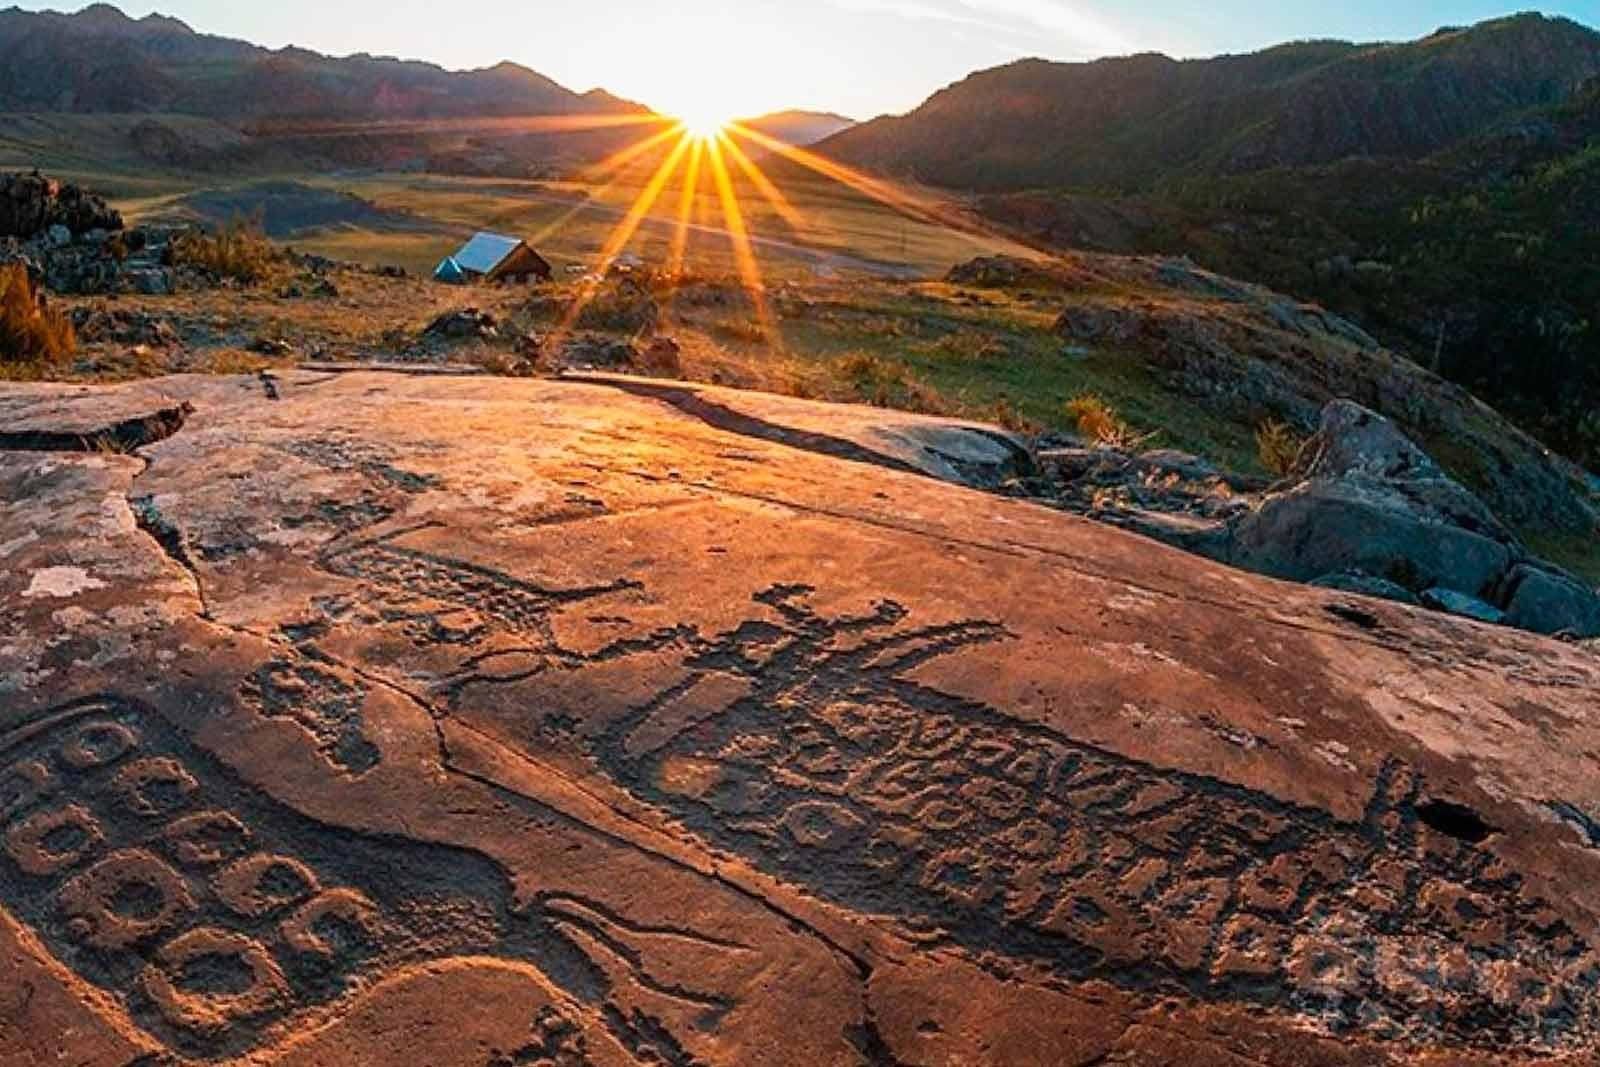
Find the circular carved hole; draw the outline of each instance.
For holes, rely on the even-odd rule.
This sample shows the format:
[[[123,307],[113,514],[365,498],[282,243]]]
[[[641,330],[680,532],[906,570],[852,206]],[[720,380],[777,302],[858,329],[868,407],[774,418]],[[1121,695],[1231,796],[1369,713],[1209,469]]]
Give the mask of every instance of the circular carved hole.
[[[115,777],[115,786],[131,810],[138,815],[153,818],[167,817],[179,811],[199,789],[198,783],[180,763],[167,757],[139,760],[123,768]]]
[[[110,855],[66,884],[60,894],[60,908],[70,918],[72,931],[81,941],[99,948],[125,948],[166,928],[179,914],[194,909],[194,899],[182,877],[156,857],[140,850],[128,850]]]
[[[186,933],[160,949],[157,965],[147,969],[142,980],[146,993],[166,1018],[175,1025],[200,1033],[221,1033],[242,1022],[278,1012],[289,1004],[290,991],[284,976],[267,950],[253,939],[231,931],[203,928]]]
[[[137,746],[138,737],[130,728],[116,722],[92,722],[82,725],[61,748],[61,759],[69,767],[82,771],[105,767],[120,760]]]
[[[301,862],[288,857],[257,853],[217,874],[215,885],[218,895],[230,909],[245,917],[258,918],[307,899],[317,892],[318,881],[314,873]]]
[[[39,877],[55,875],[83,861],[105,838],[93,815],[81,806],[73,805],[63,809],[39,813],[21,822],[6,837],[6,851],[25,873]]]

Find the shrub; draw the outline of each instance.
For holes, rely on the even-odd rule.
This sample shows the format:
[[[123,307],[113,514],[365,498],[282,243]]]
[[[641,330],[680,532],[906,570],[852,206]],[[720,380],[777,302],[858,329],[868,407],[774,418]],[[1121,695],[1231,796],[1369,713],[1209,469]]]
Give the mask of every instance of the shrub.
[[[857,353],[844,357],[837,365],[837,372],[850,386],[859,399],[874,406],[936,414],[942,407],[935,395],[908,375],[905,368],[897,362],[867,353]]]
[[[576,324],[579,329],[620,333],[635,337],[645,336],[657,329],[660,321],[660,309],[647,286],[629,276],[607,279],[602,289],[582,306]]]
[[[1084,393],[1068,401],[1065,407],[1066,413],[1083,436],[1100,445],[1124,451],[1130,451],[1149,441],[1155,435],[1140,435],[1130,427],[1110,405],[1097,395]]]
[[[1256,434],[1259,460],[1263,468],[1276,477],[1287,478],[1292,475],[1307,440],[1286,423],[1271,418],[1260,425]]]
[[[70,321],[64,313],[48,305],[23,264],[0,265],[0,360],[27,365],[53,364],[70,357],[76,349],[76,336]]]
[[[1024,435],[1035,435],[1041,432],[1044,427],[1021,412],[1009,396],[1001,396],[994,404],[991,414],[991,421],[1011,432]]]
[[[267,275],[280,254],[261,229],[259,222],[237,218],[214,233],[193,231],[177,236],[171,247],[173,265],[194,267],[247,284],[260,283]]]

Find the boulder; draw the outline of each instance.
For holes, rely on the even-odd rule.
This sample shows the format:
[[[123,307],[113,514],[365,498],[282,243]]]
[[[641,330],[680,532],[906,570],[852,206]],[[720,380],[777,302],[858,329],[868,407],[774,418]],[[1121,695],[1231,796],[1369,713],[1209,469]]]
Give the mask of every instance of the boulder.
[[[640,372],[663,377],[679,377],[682,372],[681,349],[678,343],[670,337],[657,336],[638,353],[636,364]]]
[[[1452,524],[1417,508],[1409,497],[1378,480],[1367,478],[1317,478],[1270,495],[1235,525],[1231,559],[1237,566],[1283,579],[1309,582],[1330,574],[1358,570],[1417,591],[1443,586],[1476,597],[1493,589],[1515,560],[1511,548],[1498,540]]]
[[[1508,620],[1505,612],[1481,599],[1464,594],[1455,590],[1441,587],[1429,589],[1422,592],[1420,599],[1424,606],[1440,611],[1492,625],[1502,625]]]
[[[1507,618],[1511,625],[1538,633],[1568,635],[1581,639],[1600,638],[1600,594],[1571,577],[1529,564],[1523,564],[1513,570],[1508,578]]]
[[[114,293],[121,287],[122,267],[115,258],[104,253],[103,249],[77,245],[71,245],[44,250],[40,256],[44,283],[52,292],[71,295],[90,295]]]
[[[572,368],[611,369],[622,369],[633,366],[639,354],[631,343],[602,335],[584,333],[567,339],[560,354],[561,365]]]
[[[73,185],[61,183],[35,173],[0,174],[0,236],[29,240],[58,227],[67,232],[67,242],[75,235],[98,229],[110,231],[123,229],[122,216],[101,199]]]
[[[492,340],[499,336],[498,320],[491,313],[475,308],[467,308],[444,313],[434,320],[424,331],[424,336],[452,341],[479,340]]]
[[[144,312],[115,307],[75,308],[71,315],[75,331],[80,340],[90,343],[110,343],[165,348],[176,347],[180,342],[179,335],[171,322]]]
[[[1384,480],[1436,479],[1446,476],[1438,464],[1412,441],[1390,420],[1350,400],[1336,400],[1323,408],[1319,430],[1308,443],[1297,465],[1297,473],[1305,477],[1339,477],[1362,475]]]
[[[1310,583],[1314,587],[1388,600],[1413,606],[1422,606],[1422,599],[1402,585],[1359,571],[1345,571],[1335,574],[1327,575]]]
[[[1070,306],[1061,313],[1055,325],[1055,332],[1067,340],[1091,344],[1124,344],[1140,336],[1146,329],[1146,319],[1136,310],[1085,304]]]
[[[128,270],[123,274],[123,279],[132,291],[144,295],[170,295],[174,290],[173,272],[168,268],[148,267]]]
[[[1535,559],[1499,518],[1477,497],[1451,478],[1390,421],[1353,402],[1342,400],[1327,405],[1318,432],[1306,445],[1296,466],[1300,482],[1268,496],[1235,526],[1229,559],[1239,566],[1291,580],[1307,580],[1361,592],[1337,576],[1358,574],[1376,596],[1413,602],[1475,619],[1547,634],[1600,636],[1600,596],[1580,582]]]

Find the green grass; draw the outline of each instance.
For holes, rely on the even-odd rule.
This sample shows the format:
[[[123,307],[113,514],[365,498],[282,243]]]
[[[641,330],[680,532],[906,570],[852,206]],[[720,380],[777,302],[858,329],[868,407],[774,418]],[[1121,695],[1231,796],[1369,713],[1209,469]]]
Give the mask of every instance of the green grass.
[[[1518,532],[1528,548],[1536,554],[1564,568],[1592,585],[1600,587],[1600,531],[1588,537],[1536,529],[1525,529]]]
[[[1024,303],[995,300],[995,307],[955,304],[944,286],[882,286],[861,290],[781,315],[779,325],[787,361],[812,377],[861,384],[855,398],[870,402],[895,394],[915,398],[907,406],[1032,428],[1074,430],[1066,402],[1087,392],[1100,396],[1139,434],[1157,434],[1149,447],[1173,447],[1196,453],[1239,472],[1261,473],[1254,427],[1231,422],[1168,390],[1137,354],[1105,350],[1076,355],[1052,330],[1053,316]],[[692,311],[688,317],[721,341],[733,334],[742,312]],[[750,345],[749,358],[760,358],[760,346]]]

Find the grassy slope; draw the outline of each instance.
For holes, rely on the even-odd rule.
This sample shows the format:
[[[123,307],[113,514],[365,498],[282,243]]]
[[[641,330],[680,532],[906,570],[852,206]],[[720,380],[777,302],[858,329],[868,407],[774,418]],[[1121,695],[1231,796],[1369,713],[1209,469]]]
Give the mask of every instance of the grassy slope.
[[[1065,297],[989,291],[977,295],[937,282],[878,278],[846,264],[835,279],[817,277],[814,258],[783,247],[757,247],[783,343],[774,350],[752,328],[753,315],[733,278],[737,269],[725,235],[692,232],[688,266],[725,295],[702,303],[685,297],[668,308],[669,329],[683,346],[686,376],[799,394],[939,411],[1031,428],[1069,428],[1065,401],[1085,391],[1103,396],[1138,431],[1156,432],[1156,444],[1197,452],[1241,472],[1259,473],[1252,425],[1225,416],[1173,390],[1136,351],[1073,350],[1051,330]],[[215,354],[192,360],[195,367],[230,366],[255,336],[280,337],[335,357],[372,358],[396,350],[443,309],[476,304],[513,319],[522,294],[340,276],[341,299],[331,303],[277,301],[269,292],[197,294],[173,298],[123,298],[122,305],[148,304],[151,311],[229,325],[218,333]],[[300,175],[298,180],[355,193],[387,209],[405,211],[466,231],[486,227],[533,235],[556,265],[589,264],[654,168],[648,161],[629,168],[610,185],[594,182],[537,183],[382,174],[342,179]],[[799,235],[741,178],[736,179],[751,231],[760,236],[895,264],[930,279],[976,254],[1017,251],[1016,246],[912,219],[832,182],[773,169],[806,227]],[[295,239],[296,246],[360,262],[400,263],[421,272],[449,250],[454,239],[435,233],[382,233],[344,228]],[[138,174],[121,159],[78,174],[115,193],[133,216],[158,212],[177,195],[216,183],[202,175]],[[632,247],[652,263],[666,259],[682,189],[669,185]],[[1574,569],[1600,574],[1600,554],[1591,543],[1540,545]],[[708,181],[692,201],[691,219],[707,226],[722,225],[720,202]],[[124,370],[161,369],[141,363]]]

